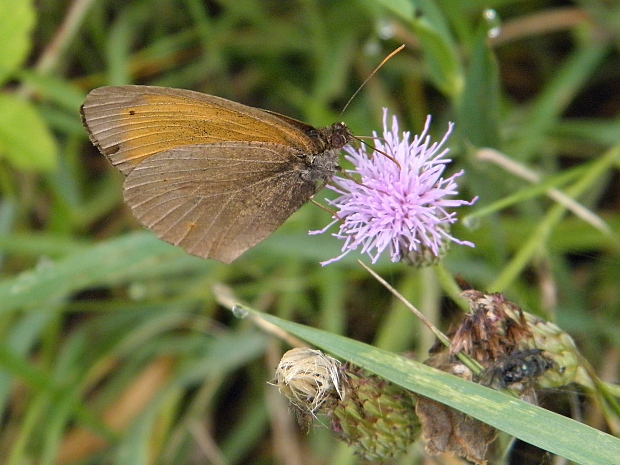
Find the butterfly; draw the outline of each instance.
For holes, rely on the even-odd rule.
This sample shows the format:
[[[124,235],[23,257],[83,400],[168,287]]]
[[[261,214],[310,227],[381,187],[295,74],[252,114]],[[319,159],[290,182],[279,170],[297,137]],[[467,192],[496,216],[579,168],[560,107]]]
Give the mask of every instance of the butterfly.
[[[317,128],[280,114],[247,106],[222,98],[188,90],[149,86],[110,86],[95,89],[88,94],[80,112],[91,141],[125,176],[124,198],[139,221],[166,242],[179,246],[192,255],[228,263],[267,237],[329,181],[338,168],[338,153],[353,137],[345,123],[336,123],[324,128]]]

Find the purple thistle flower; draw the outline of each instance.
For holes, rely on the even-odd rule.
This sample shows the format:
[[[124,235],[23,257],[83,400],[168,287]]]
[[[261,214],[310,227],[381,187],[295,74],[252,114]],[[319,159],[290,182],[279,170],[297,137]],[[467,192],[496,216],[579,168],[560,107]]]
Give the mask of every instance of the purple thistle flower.
[[[367,253],[375,264],[383,251],[389,247],[392,261],[396,262],[411,252],[422,252],[428,249],[436,257],[440,256],[442,245],[449,241],[473,247],[473,243],[459,240],[449,234],[449,225],[457,221],[455,213],[447,213],[446,208],[473,204],[478,198],[469,201],[446,198],[458,194],[455,179],[463,174],[462,170],[445,179],[441,177],[446,166],[452,160],[443,158],[449,149],[441,150],[454,126],[451,122],[443,139],[430,145],[429,129],[431,117],[427,117],[423,132],[409,143],[410,132],[403,132],[401,141],[396,115],[392,117],[392,128],[388,129],[388,112],[384,109],[383,124],[384,128],[383,139],[373,132],[375,152],[369,157],[364,144],[358,149],[346,146],[346,157],[354,166],[354,170],[347,170],[351,177],[334,177],[328,187],[341,196],[328,202],[336,211],[336,218],[322,230],[310,232],[314,234],[323,233],[336,223],[340,223],[339,231],[332,235],[345,241],[340,256],[321,263],[325,265],[334,262],[361,246],[361,253]],[[399,165],[378,151],[384,152],[394,158]],[[353,177],[360,178],[358,183]]]

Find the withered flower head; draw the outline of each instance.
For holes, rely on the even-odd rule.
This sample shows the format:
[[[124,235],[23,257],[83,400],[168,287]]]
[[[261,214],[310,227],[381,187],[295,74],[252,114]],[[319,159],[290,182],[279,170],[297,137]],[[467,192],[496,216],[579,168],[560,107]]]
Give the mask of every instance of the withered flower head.
[[[475,290],[466,290],[460,294],[469,300],[470,312],[464,316],[463,320],[455,332],[450,349],[451,355],[462,351],[484,365],[517,350],[528,348],[533,340],[533,336],[521,309],[513,303],[506,300],[501,293],[486,294]]]
[[[491,444],[497,436],[497,431],[492,427],[460,411],[425,397],[419,397],[416,407],[416,411],[422,427],[422,434],[425,444],[425,449],[431,456],[446,452],[465,458],[477,464],[486,464],[486,457]],[[470,370],[446,350],[436,350],[425,363],[430,366],[468,380],[473,380],[473,375]]]
[[[344,399],[345,395],[344,381],[340,369],[340,362],[332,357],[324,354],[320,351],[308,348],[294,348],[284,354],[276,370],[275,378],[271,383],[278,387],[279,391],[289,399],[290,403],[300,411],[313,416],[325,406],[329,399],[333,398]]]

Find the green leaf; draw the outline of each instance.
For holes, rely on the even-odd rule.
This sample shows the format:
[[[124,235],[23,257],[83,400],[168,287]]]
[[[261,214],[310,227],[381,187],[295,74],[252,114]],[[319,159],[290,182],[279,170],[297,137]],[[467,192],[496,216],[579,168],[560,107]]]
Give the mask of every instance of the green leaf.
[[[457,47],[452,36],[448,23],[443,13],[433,1],[425,0],[404,1],[376,0],[376,3],[391,11],[409,24],[420,43],[430,79],[437,88],[446,95],[453,97],[458,96],[462,90],[463,80],[461,65],[456,51]]]
[[[55,140],[41,117],[32,103],[20,99],[12,95],[0,94],[0,136],[0,156],[6,157],[11,164],[18,168],[28,170],[47,171],[55,168],[57,161],[56,157],[57,151]]]
[[[524,441],[584,465],[614,465],[620,455],[620,440],[586,425],[522,401],[502,393],[438,370],[423,364],[351,339],[287,321],[244,307],[249,312],[289,332],[342,359],[350,362],[418,394],[452,407]]]
[[[606,146],[620,144],[620,119],[616,118],[615,120],[587,118],[568,118],[559,122],[553,130],[553,135],[563,137],[572,140],[583,138]]]
[[[465,87],[458,108],[457,128],[472,145],[479,147],[490,147],[499,148],[500,85],[499,80],[499,69],[493,52],[490,48],[488,42],[488,25],[484,22],[478,29],[466,74]]]
[[[578,168],[574,168],[549,177],[537,184],[530,185],[519,190],[516,190],[511,194],[489,204],[476,209],[471,213],[461,219],[465,224],[470,223],[475,219],[486,217],[505,209],[509,208],[518,203],[540,195],[545,195],[550,188],[558,188],[574,180],[586,172],[588,166],[579,166]]]
[[[8,76],[20,66],[27,56],[32,44],[31,43],[30,33],[35,23],[35,11],[31,1],[25,0],[3,0],[0,4],[0,83],[4,82]]]
[[[423,18],[422,19],[413,21],[412,26],[414,32],[421,44],[426,63],[428,67],[429,75],[434,85],[442,92],[446,95],[453,98],[457,96],[461,93],[463,85],[463,79],[461,66],[455,51],[456,47],[452,45],[452,40],[446,36],[441,34],[430,22]]]
[[[115,464],[122,465],[146,464],[150,462],[146,458],[152,450],[153,445],[150,441],[161,426],[161,413],[169,399],[178,395],[178,389],[188,387],[224,376],[253,360],[264,355],[266,349],[267,341],[263,334],[251,333],[244,333],[230,336],[223,336],[206,347],[207,351],[204,356],[185,364],[179,368],[179,374],[172,382],[159,392],[123,435],[116,453]]]
[[[415,16],[415,10],[414,3],[410,1],[406,0],[377,0],[377,4],[378,3],[400,17],[405,20],[410,21],[414,20]]]
[[[72,115],[77,116],[79,107],[83,103],[85,96],[84,92],[71,82],[53,75],[43,74],[39,72],[27,70],[23,70],[16,74],[16,77],[34,89],[44,99],[71,113]]]
[[[413,31],[421,45],[430,78],[435,86],[446,95],[453,97],[458,96],[462,90],[463,82],[462,70],[458,55],[456,53],[457,48],[453,38],[447,21],[441,9],[432,1],[426,0],[400,1],[384,0],[376,0],[379,4],[396,14],[411,25]]]
[[[85,251],[79,251],[55,262],[43,262],[35,269],[26,271],[15,277],[0,282],[0,313],[10,311],[22,307],[30,307],[65,297],[76,291],[89,287],[145,279],[150,276],[199,269],[206,270],[214,264],[191,256],[178,248],[165,243],[149,233],[141,232],[103,242]]]
[[[561,115],[576,96],[583,91],[585,85],[592,81],[592,77],[600,70],[601,64],[610,51],[611,43],[604,41],[593,41],[580,44],[553,74],[553,78],[548,82],[532,104],[526,119],[519,129],[517,139],[508,147],[504,147],[505,151],[520,161],[527,162],[536,156],[549,133],[558,122]]]

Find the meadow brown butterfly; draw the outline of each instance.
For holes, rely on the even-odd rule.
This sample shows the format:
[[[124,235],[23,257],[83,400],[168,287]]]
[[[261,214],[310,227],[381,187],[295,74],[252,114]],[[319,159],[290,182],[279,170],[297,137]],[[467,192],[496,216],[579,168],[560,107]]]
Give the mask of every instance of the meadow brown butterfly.
[[[221,98],[192,91],[152,86],[113,86],[98,88],[90,92],[81,108],[82,120],[92,142],[126,177],[124,184],[124,199],[140,222],[150,229],[161,239],[181,247],[190,254],[229,263],[270,234],[327,183],[337,169],[338,151],[351,141],[351,133],[345,123],[337,123],[325,128],[316,128],[294,119],[270,111],[257,109]]]

